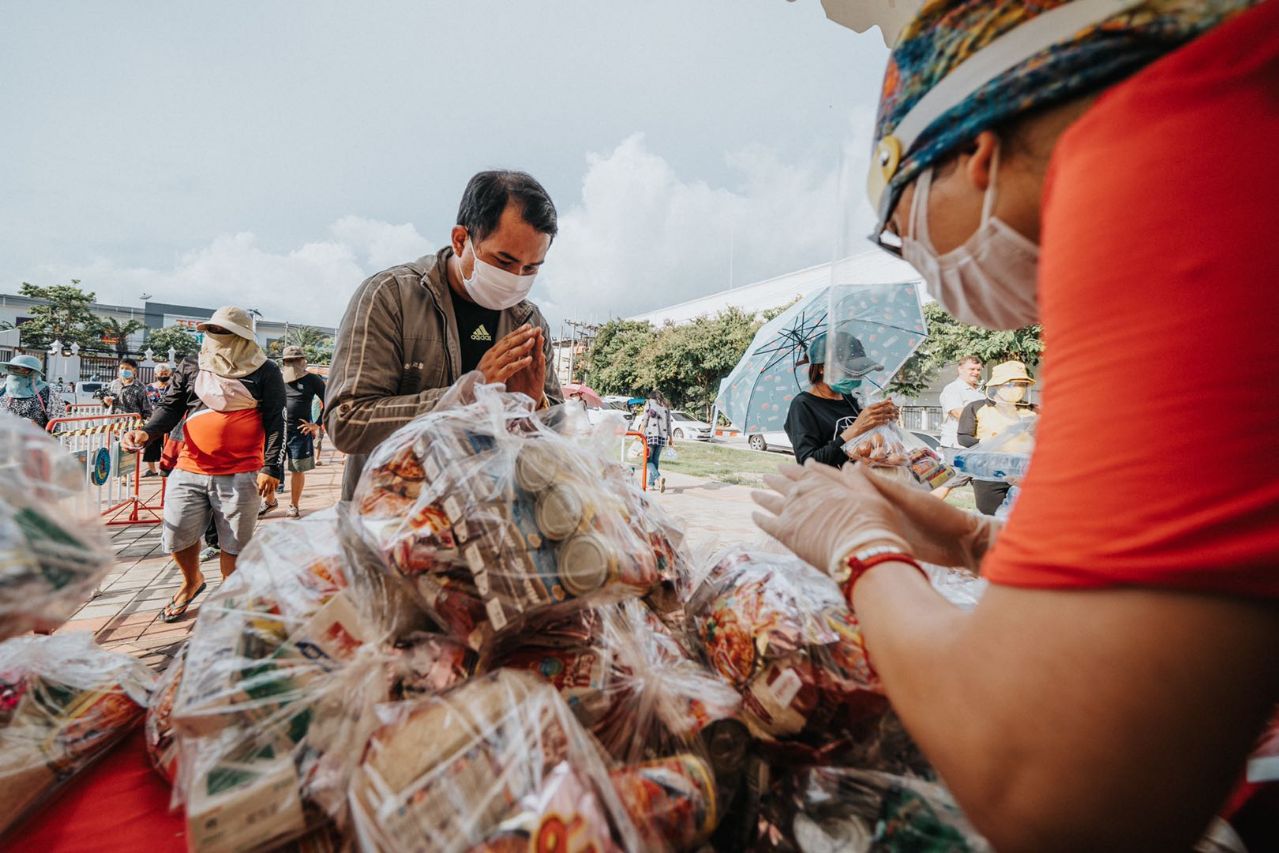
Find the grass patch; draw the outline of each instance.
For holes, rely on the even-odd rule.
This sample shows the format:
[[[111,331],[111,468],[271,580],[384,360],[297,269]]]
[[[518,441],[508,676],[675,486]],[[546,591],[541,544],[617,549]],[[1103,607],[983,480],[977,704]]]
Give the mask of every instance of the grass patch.
[[[794,459],[788,454],[762,453],[701,442],[685,441],[677,444],[678,460],[669,460],[663,455],[660,464],[662,470],[676,472],[727,484],[757,487],[763,484],[763,475],[776,472],[778,464]]]

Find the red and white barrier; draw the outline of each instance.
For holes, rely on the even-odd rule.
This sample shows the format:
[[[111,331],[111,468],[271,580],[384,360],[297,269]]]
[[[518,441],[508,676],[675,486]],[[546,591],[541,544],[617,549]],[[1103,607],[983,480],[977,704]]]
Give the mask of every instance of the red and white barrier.
[[[108,526],[161,523],[164,500],[164,480],[160,477],[157,487],[143,494],[141,453],[123,451],[121,438],[125,432],[142,427],[142,421],[137,414],[89,414],[50,420],[46,428],[70,454],[80,460],[84,467],[85,479],[91,500],[96,502],[100,514]]]

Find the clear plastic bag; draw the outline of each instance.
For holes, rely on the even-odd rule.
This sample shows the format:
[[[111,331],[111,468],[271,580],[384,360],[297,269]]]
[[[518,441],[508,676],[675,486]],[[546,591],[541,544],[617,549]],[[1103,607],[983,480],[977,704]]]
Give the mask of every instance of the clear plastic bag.
[[[395,607],[380,574],[367,572],[344,559],[335,511],[262,528],[238,559],[237,570],[203,606],[188,645],[186,661],[173,702],[172,719],[178,746],[175,801],[185,804],[190,847],[204,851],[256,848],[298,837],[331,821],[344,822],[346,784],[361,747],[375,723],[371,708],[389,698],[392,662],[382,648]]]
[[[92,595],[111,567],[113,558],[96,508],[88,502],[83,466],[52,438],[28,421],[0,411],[0,639],[36,630],[52,630],[70,618]]]
[[[369,457],[354,500],[359,531],[390,573],[404,580],[418,602],[443,631],[481,650],[495,634],[538,614],[645,594],[660,580],[658,562],[638,491],[622,468],[608,461],[593,443],[561,435],[534,416],[529,398],[476,383],[468,374],[435,409],[393,434]]]
[[[888,707],[880,685],[868,663],[860,629],[835,582],[796,557],[736,549],[722,554],[702,579],[686,608],[691,633],[698,639],[708,664],[743,695],[743,718],[756,736],[766,741],[796,739],[820,746],[880,715]]]
[[[61,635],[20,637],[0,643],[0,835],[52,796],[58,789],[141,723],[155,678],[147,668],[131,657],[100,649],[86,632]]]
[[[1038,417],[1026,417],[994,436],[957,453],[953,464],[957,470],[971,477],[982,480],[1019,482],[1025,476],[1034,447]]]
[[[518,850],[611,851],[643,849],[640,837],[611,782],[605,756],[582,728],[556,690],[528,673],[503,670],[471,681],[442,696],[380,706],[376,711],[381,724],[370,738],[350,783],[350,805],[359,846],[368,852],[431,849],[450,853]]]
[[[838,850],[853,853],[883,853],[903,850],[957,853],[988,853],[991,845],[974,830],[942,785],[921,779],[876,771],[838,767],[811,767],[789,777],[774,801],[769,804],[770,822],[780,837],[774,838],[769,849],[821,853]]]
[[[957,475],[955,469],[945,462],[939,454],[910,432],[905,431],[895,423],[889,423],[874,428],[849,440],[844,446],[844,450],[851,459],[867,465],[878,474],[931,489],[944,485]]]
[[[145,723],[145,736],[147,752],[152,765],[161,776],[171,784],[176,780],[178,750],[172,716],[174,700],[184,672],[187,648],[185,643],[173,657],[157,682],[147,709]]]
[[[613,758],[633,771],[618,777],[627,780],[628,802],[655,784],[653,779],[671,777],[681,795],[664,804],[654,802],[652,812],[635,821],[642,831],[652,829],[659,835],[646,839],[650,848],[688,849],[704,841],[718,824],[719,802],[730,795],[741,773],[750,743],[749,729],[738,719],[739,694],[699,663],[647,607],[635,600],[577,612],[514,637],[499,639],[487,667],[522,670],[538,674],[558,690],[578,719]]]

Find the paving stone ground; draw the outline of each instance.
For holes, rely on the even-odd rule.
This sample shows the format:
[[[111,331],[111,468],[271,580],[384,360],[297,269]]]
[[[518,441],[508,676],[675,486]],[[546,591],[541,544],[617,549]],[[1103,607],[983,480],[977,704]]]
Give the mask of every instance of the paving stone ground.
[[[160,611],[180,587],[181,573],[168,554],[160,550],[160,524],[147,524],[112,528],[111,540],[116,552],[116,564],[97,592],[58,632],[92,631],[100,645],[134,655],[159,672],[188,636],[200,606],[221,583],[216,559],[201,565],[209,586],[180,621],[170,624],[160,620]],[[667,490],[654,498],[685,531],[687,543],[695,559],[703,561],[719,548],[740,544],[758,544],[767,540],[751,521],[750,488],[723,484],[673,472],[667,476]],[[300,507],[304,515],[329,507],[339,499],[345,457],[326,446],[319,466],[309,473]],[[280,494],[280,507],[261,520],[262,524],[275,524],[285,519],[286,495]],[[159,481],[147,479],[143,490],[158,489]]]

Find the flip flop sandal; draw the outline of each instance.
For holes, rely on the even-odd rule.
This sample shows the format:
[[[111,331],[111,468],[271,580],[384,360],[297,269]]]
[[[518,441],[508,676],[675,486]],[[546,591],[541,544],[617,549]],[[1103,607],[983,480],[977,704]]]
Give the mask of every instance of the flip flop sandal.
[[[163,621],[167,623],[176,622],[184,616],[191,603],[207,588],[207,582],[201,584],[199,588],[180,605],[178,605],[176,594],[173,598],[162,610],[161,616]]]

